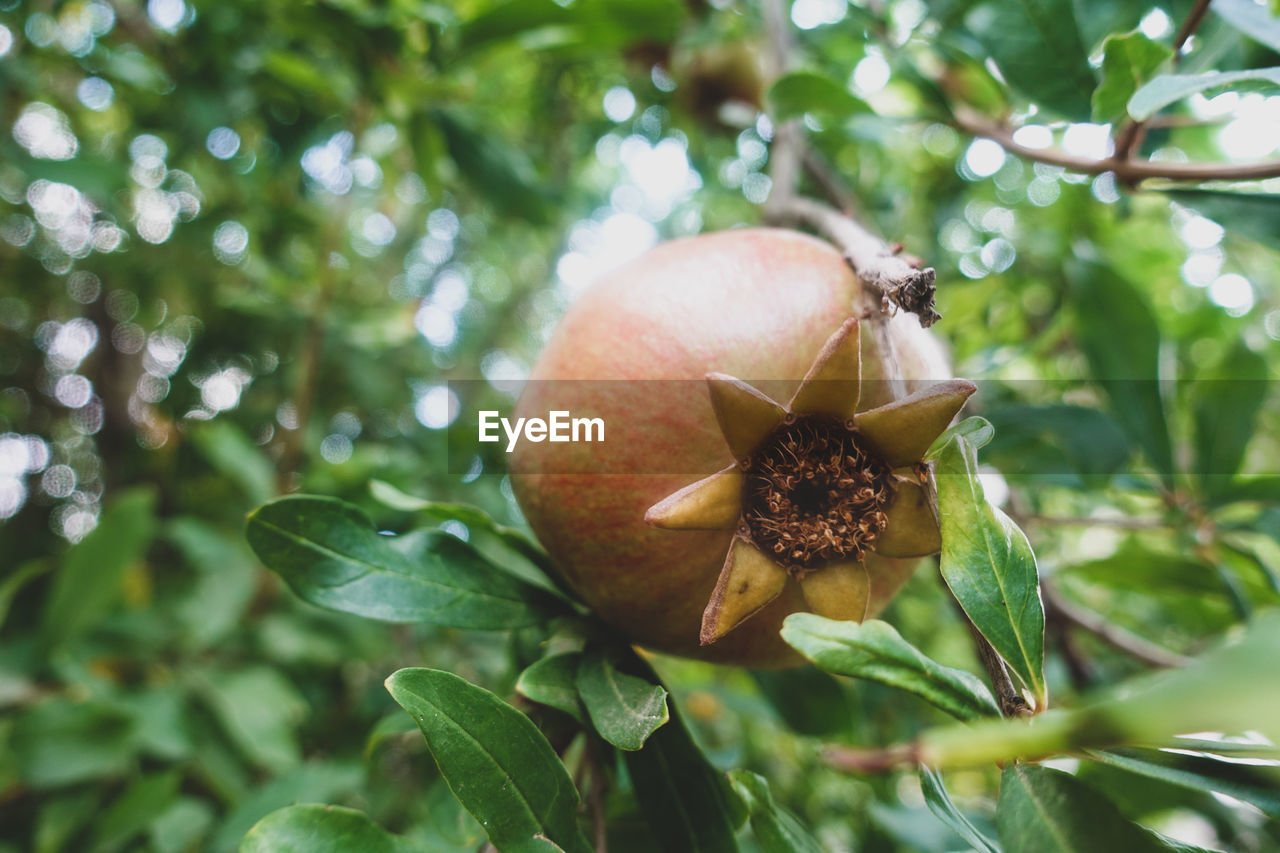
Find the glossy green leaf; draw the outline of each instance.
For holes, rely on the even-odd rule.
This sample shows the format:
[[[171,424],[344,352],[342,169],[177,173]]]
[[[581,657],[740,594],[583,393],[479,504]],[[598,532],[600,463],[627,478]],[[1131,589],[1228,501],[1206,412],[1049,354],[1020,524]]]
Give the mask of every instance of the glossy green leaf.
[[[667,691],[659,684],[619,671],[615,658],[605,649],[592,649],[583,654],[576,678],[577,688],[594,728],[605,740],[623,750],[638,750],[657,729],[668,722]]]
[[[472,534],[490,535],[502,545],[530,563],[541,575],[536,578],[525,578],[541,585],[553,587],[563,592],[564,588],[547,553],[532,536],[520,530],[499,523],[480,508],[469,504],[434,501],[409,494],[384,481],[372,480],[369,485],[371,495],[386,506],[408,512],[418,512],[436,521],[457,521],[465,525]],[[514,565],[502,567],[516,570]]]
[[[992,0],[976,7],[966,17],[965,22],[999,66],[1010,86],[1039,104],[1070,119],[1086,120],[1091,112],[1091,97],[1097,83],[1088,62],[1088,50],[1077,29],[1074,6],[1070,0]]]
[[[1250,0],[1213,0],[1212,10],[1246,36],[1268,47],[1273,51],[1280,52],[1280,19],[1275,12],[1276,7],[1272,5],[1269,10],[1267,5],[1255,3]]]
[[[794,71],[779,77],[770,88],[767,98],[778,121],[794,118],[810,113],[832,118],[839,121],[860,113],[870,112],[869,106],[838,82],[826,75],[810,71]]]
[[[929,452],[935,462],[942,545],[940,565],[943,578],[970,619],[1035,695],[1041,707],[1047,702],[1047,689],[1044,679],[1044,611],[1039,592],[1039,581],[1035,557],[1024,533],[1000,510],[987,502],[978,474],[977,445],[969,435],[981,441],[990,425],[980,418],[969,418],[942,437],[947,441]]]
[[[353,809],[332,805],[304,804],[286,807],[267,815],[246,834],[239,848],[240,853],[380,853],[400,853],[408,848],[362,813]]]
[[[1221,793],[1254,806],[1273,818],[1280,819],[1280,766],[1273,759],[1269,765],[1254,759],[1235,761],[1206,754],[1191,754],[1139,748],[1117,748],[1090,753],[1099,761],[1139,775],[1157,779],[1193,790]],[[1204,744],[1206,750],[1219,749],[1219,744]]]
[[[580,722],[586,722],[586,714],[577,685],[579,665],[583,656],[575,651],[546,656],[522,671],[515,685],[516,691],[530,700],[562,711],[572,716]]]
[[[744,769],[729,772],[728,777],[734,791],[747,805],[753,834],[763,853],[822,853],[823,848],[795,816],[776,802],[766,779],[760,775]]]
[[[1140,121],[1145,121],[1165,107],[1195,93],[1247,83],[1250,88],[1280,86],[1280,67],[1227,72],[1213,71],[1196,74],[1165,74],[1157,76],[1137,90],[1128,102],[1127,109],[1131,118]]]
[[[1274,246],[1280,239],[1280,194],[1251,192],[1230,192],[1195,189],[1165,190],[1164,194],[1174,201],[1186,206],[1226,227],[1228,236],[1243,236],[1267,246]]]
[[[1208,494],[1218,496],[1227,491],[1244,458],[1246,448],[1253,436],[1257,417],[1272,387],[1267,361],[1241,341],[1237,341],[1218,364],[1192,386],[1192,407],[1195,429],[1195,470]]]
[[[941,821],[957,833],[979,853],[1001,853],[1000,848],[973,825],[972,821],[956,807],[944,785],[941,774],[929,767],[921,766],[920,771],[921,787],[927,806]]]
[[[673,706],[669,722],[657,730],[639,751],[623,753],[639,804],[664,853],[736,853],[735,827],[740,821],[734,818],[735,805],[725,780],[711,765],[693,740]]]
[[[578,793],[552,747],[528,718],[490,693],[452,674],[432,669],[401,669],[385,681],[393,698],[415,718],[444,778],[465,808],[482,824],[492,844],[502,853],[551,853],[558,848],[570,853],[590,853],[590,847],[577,825]]]
[[[997,815],[1000,840],[1005,849],[1012,851],[1035,851],[1039,853],[1102,853],[1109,851],[1132,853],[1158,853],[1168,850],[1154,835],[1125,819],[1108,799],[1067,773],[1036,765],[1016,763],[1007,767],[1003,773]]]
[[[860,623],[830,620],[814,614],[797,613],[787,617],[781,632],[784,640],[808,659],[828,672],[875,681],[913,693],[956,717],[967,720],[984,715],[999,715],[999,710],[988,688],[975,676],[967,672],[941,665],[927,657],[909,643],[888,623],[876,619]]]
[[[1130,441],[1145,452],[1149,463],[1168,480],[1173,472],[1172,452],[1159,381],[1159,356],[1161,332],[1154,313],[1147,299],[1134,284],[1100,264],[1080,264],[1071,268],[1076,342],[1088,360],[1092,379],[1098,382],[1108,397],[1111,408]]]
[[[460,539],[444,533],[431,532],[427,556],[415,562],[396,550],[387,538],[377,534],[368,518],[354,506],[329,498],[302,496],[286,498],[264,505],[250,514],[247,531],[250,544],[264,564],[281,574],[298,595],[315,605],[375,619],[397,622],[426,622],[454,627],[497,630],[528,626],[545,621],[554,606],[552,596],[493,567]]]
[[[1100,123],[1116,123],[1126,117],[1126,105],[1136,90],[1164,63],[1173,56],[1170,48],[1152,40],[1138,30],[1121,35],[1111,35],[1104,43],[1104,53],[1101,82],[1092,97],[1093,121]]]
[[[112,609],[118,599],[125,575],[131,566],[144,556],[156,530],[154,512],[155,492],[148,488],[137,488],[120,492],[108,505],[94,530],[67,552],[61,567],[57,570],[43,616],[43,633],[50,643],[61,643],[86,629]]]

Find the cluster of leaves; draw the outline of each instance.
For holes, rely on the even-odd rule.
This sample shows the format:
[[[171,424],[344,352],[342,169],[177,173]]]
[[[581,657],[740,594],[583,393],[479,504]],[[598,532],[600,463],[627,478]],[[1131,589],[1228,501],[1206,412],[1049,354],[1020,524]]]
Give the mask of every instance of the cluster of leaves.
[[[581,850],[604,813],[610,849],[1100,850],[1165,844],[1130,821],[1248,851],[1275,847],[1280,806],[1266,743],[1169,739],[1188,730],[1269,731],[1280,554],[1279,424],[1271,382],[1279,327],[1276,196],[1232,184],[1121,195],[1114,181],[1006,156],[991,176],[972,171],[960,106],[1065,132],[1057,121],[1145,122],[1137,157],[1219,159],[1222,119],[1188,106],[1187,95],[1230,87],[1258,112],[1276,77],[1277,21],[1259,4],[1217,1],[1178,56],[1173,39],[1193,4],[890,0],[796,34],[806,66],[760,91],[762,17],[756,4],[662,0],[133,3],[0,3],[0,516],[0,850],[226,850],[245,847],[366,849],[476,850],[487,836],[504,849]],[[520,373],[573,287],[556,257],[619,251],[600,235],[617,215],[650,240],[757,221],[772,126],[796,116],[872,222],[940,270],[942,325],[962,374],[985,380],[977,404],[996,429],[983,458],[1003,473],[1007,515],[1023,525],[1041,560],[975,481],[980,428],[938,448],[939,490],[952,520],[941,576],[922,571],[879,622],[853,627],[797,616],[787,638],[821,668],[750,674],[638,656],[557,588],[540,549],[522,535],[497,454],[478,458],[462,478],[444,461],[471,443],[447,430],[447,379]],[[1032,695],[1058,705],[1031,728],[997,721],[956,599]],[[945,769],[853,776],[829,768],[817,744],[924,755]],[[1106,692],[1143,669],[1133,650],[1177,662],[1242,629],[1246,638],[1165,681]],[[645,156],[685,182],[650,207]],[[1251,303],[1221,299],[1205,284],[1222,274],[1249,279]],[[244,512],[263,503],[251,526],[254,547],[300,596],[289,595],[243,542]],[[846,84],[862,61],[891,73],[879,92]],[[1073,752],[1055,767],[990,762]],[[1161,36],[1139,24],[1159,10],[1172,22]],[[336,497],[265,503],[290,490]]]

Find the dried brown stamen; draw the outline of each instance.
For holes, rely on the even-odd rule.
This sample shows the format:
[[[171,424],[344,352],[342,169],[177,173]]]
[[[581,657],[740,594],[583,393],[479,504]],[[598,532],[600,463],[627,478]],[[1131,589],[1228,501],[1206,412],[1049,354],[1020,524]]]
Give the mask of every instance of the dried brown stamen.
[[[885,510],[892,495],[889,468],[861,442],[858,432],[848,423],[822,416],[803,416],[778,428],[751,458],[744,485],[744,517],[755,545],[798,578],[832,561],[863,558],[887,526]]]

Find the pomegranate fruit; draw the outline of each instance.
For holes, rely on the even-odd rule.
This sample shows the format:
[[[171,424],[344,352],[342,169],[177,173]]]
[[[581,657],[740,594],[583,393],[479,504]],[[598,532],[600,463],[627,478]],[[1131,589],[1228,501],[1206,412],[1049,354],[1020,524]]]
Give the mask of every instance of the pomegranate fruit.
[[[571,306],[535,365],[516,410],[517,417],[537,417],[552,411],[586,412],[624,434],[625,441],[520,443],[511,455],[511,483],[526,518],[571,587],[602,618],[643,646],[679,655],[754,667],[779,667],[802,662],[777,634],[782,621],[792,611],[813,610],[798,579],[807,572],[793,572],[766,604],[732,617],[708,646],[704,614],[745,533],[736,522],[727,529],[658,529],[646,523],[646,513],[687,492],[692,484],[744,461],[722,421],[736,422],[733,407],[714,406],[705,379],[714,373],[738,378],[779,399],[790,399],[835,331],[849,339],[847,319],[863,301],[858,282],[840,254],[824,241],[782,229],[743,229],[666,242],[594,284]],[[888,337],[909,392],[949,376],[942,350],[912,316],[903,314],[887,320]],[[917,560],[882,556],[864,542],[847,556],[862,558],[867,586],[858,618],[880,612],[909,576]],[[862,413],[891,403],[877,335],[853,336],[854,365],[860,361],[861,393],[855,409]],[[874,511],[885,507],[878,499],[867,505]]]

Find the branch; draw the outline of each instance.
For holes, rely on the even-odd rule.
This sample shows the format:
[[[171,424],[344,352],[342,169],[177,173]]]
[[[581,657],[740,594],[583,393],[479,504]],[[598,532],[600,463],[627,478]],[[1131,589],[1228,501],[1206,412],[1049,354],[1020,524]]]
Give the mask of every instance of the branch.
[[[772,209],[766,206],[766,214],[772,213],[775,221],[804,224],[815,229],[840,249],[851,267],[864,284],[881,298],[883,310],[890,303],[918,316],[922,326],[928,327],[941,318],[934,307],[935,285],[935,270],[931,268],[920,269],[901,256],[895,247],[889,246],[850,217],[820,202],[792,195],[780,194],[776,200],[771,195]]]
[[[1028,160],[1062,167],[1074,172],[1097,175],[1109,172],[1114,173],[1120,183],[1133,183],[1152,178],[1162,178],[1174,181],[1255,180],[1280,176],[1280,159],[1246,164],[1199,162],[1191,163],[1124,160],[1114,156],[1103,159],[1084,158],[1051,148],[1042,149],[1029,147],[1015,142],[1012,129],[960,107],[955,111],[953,121],[957,128],[971,135],[990,139],[1001,145],[1006,151]]]
[[[1097,637],[1110,646],[1152,667],[1161,668],[1175,668],[1187,664],[1191,659],[1166,649],[1113,624],[1100,615],[1087,610],[1066,600],[1049,583],[1042,583],[1042,594],[1046,607],[1050,614]]]
[[[900,248],[891,247],[856,222],[847,214],[816,201],[798,196],[796,191],[801,169],[807,167],[828,195],[838,198],[842,207],[853,208],[852,199],[837,183],[821,159],[808,153],[802,126],[794,120],[776,125],[770,151],[771,192],[764,205],[763,219],[770,224],[804,224],[817,231],[839,248],[864,287],[880,299],[882,313],[892,304],[918,315],[922,326],[929,326],[941,318],[933,307],[935,270],[920,269],[898,255]],[[786,4],[780,0],[763,0],[762,9],[765,29],[769,39],[771,71],[777,76],[791,66],[792,52]],[[882,324],[877,323],[875,333],[885,360],[893,358],[892,342]],[[894,397],[904,396],[905,384],[899,379],[895,384]],[[901,371],[890,371],[891,376],[898,376]]]
[[[1004,661],[989,642],[966,615],[965,621],[973,637],[979,657],[990,678],[1002,715],[1006,717],[1028,717],[1034,715],[1034,710],[1016,688]]]

